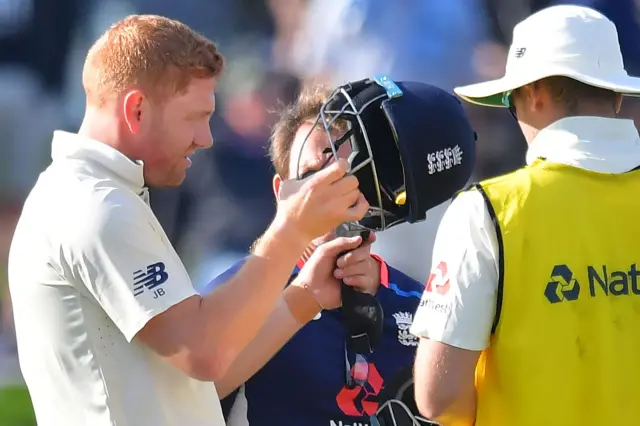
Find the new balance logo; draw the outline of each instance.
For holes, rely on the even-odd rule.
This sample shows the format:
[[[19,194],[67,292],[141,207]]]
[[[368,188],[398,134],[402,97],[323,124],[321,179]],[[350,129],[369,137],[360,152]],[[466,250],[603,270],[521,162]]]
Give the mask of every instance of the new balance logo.
[[[146,270],[139,270],[134,272],[134,286],[133,290],[136,297],[147,291],[153,291],[154,299],[163,296],[166,292],[161,288],[156,289],[156,288],[166,282],[169,276],[165,269],[165,263],[160,262],[146,266]]]
[[[515,57],[518,58],[522,58],[526,52],[526,48],[518,48],[516,49],[515,50]]]

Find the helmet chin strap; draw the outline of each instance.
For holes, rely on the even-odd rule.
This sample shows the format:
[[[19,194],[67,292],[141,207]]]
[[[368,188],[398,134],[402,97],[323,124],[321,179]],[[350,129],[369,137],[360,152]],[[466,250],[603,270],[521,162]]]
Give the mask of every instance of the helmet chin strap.
[[[383,308],[373,295],[361,292],[347,285],[343,281],[341,285],[342,309],[343,322],[346,333],[346,344],[348,349],[357,353],[371,353],[380,341],[383,330]],[[345,223],[335,231],[338,237],[361,236],[363,244],[368,238],[371,231],[354,223]]]

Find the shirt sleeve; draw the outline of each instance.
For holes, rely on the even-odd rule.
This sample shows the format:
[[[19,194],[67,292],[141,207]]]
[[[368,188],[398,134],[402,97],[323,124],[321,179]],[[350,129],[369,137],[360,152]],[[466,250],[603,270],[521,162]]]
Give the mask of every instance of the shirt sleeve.
[[[481,194],[476,191],[469,191],[461,194],[454,199],[444,216],[438,229],[433,252],[432,269],[410,331],[416,336],[441,342],[463,349],[481,351],[488,347],[495,312],[498,282],[498,247],[496,231]]]
[[[77,282],[84,286],[127,339],[131,341],[150,319],[191,296],[197,295],[186,270],[159,224],[152,215],[142,200],[128,200],[117,202],[107,200],[100,203],[93,216],[78,224],[76,231],[69,241],[70,262]]]

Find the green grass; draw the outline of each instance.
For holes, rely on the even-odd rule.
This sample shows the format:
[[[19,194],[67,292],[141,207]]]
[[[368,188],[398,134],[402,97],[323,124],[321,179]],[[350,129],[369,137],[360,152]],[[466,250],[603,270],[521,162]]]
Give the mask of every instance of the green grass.
[[[5,426],[36,426],[36,420],[33,412],[30,398],[27,389],[23,386],[13,386],[0,389],[0,425]]]

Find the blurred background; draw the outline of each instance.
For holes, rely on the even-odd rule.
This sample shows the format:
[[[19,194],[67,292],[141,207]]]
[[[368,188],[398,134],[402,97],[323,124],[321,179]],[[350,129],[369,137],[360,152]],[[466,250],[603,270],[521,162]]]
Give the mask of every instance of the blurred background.
[[[0,426],[35,425],[29,412],[28,397],[22,387],[15,349],[10,299],[6,287],[6,262],[11,236],[24,199],[39,174],[50,162],[50,142],[53,129],[76,131],[83,117],[84,99],[80,76],[85,54],[95,39],[114,22],[133,13],[158,14],[178,19],[217,42],[229,65],[219,87],[216,113],[211,123],[215,140],[213,148],[195,156],[185,184],[181,188],[151,191],[151,204],[192,275],[197,288],[245,254],[252,242],[267,226],[275,211],[271,187],[272,170],[265,151],[271,126],[281,105],[293,100],[304,81],[314,78],[335,85],[383,72],[398,80],[420,80],[451,90],[454,86],[502,76],[513,25],[533,12],[558,3],[581,4],[597,8],[616,23],[628,72],[640,76],[640,0],[545,1],[523,0],[45,0],[0,0]],[[524,164],[525,144],[515,122],[506,110],[466,106],[479,136],[475,180],[506,173]],[[444,205],[432,210],[424,223],[396,228],[379,235],[374,250],[395,266],[424,282],[430,270],[431,246]],[[638,120],[638,102],[627,98],[622,114]]]

